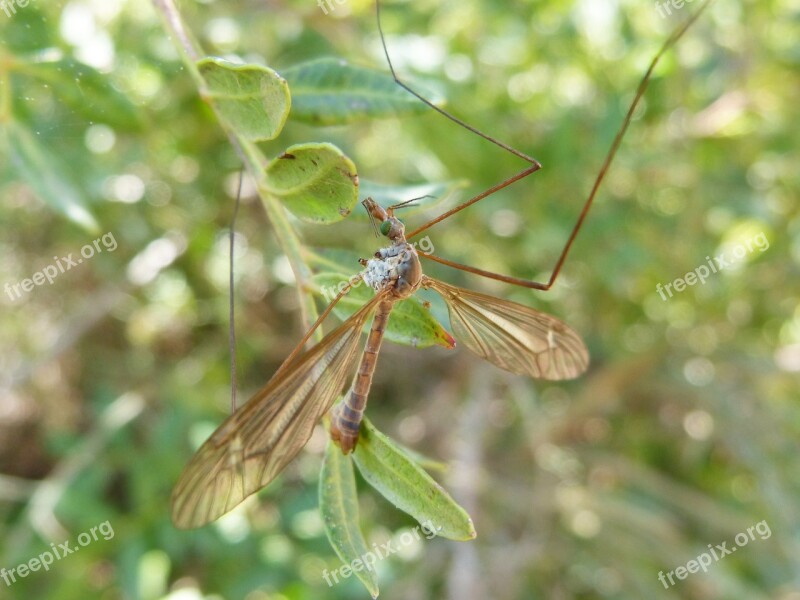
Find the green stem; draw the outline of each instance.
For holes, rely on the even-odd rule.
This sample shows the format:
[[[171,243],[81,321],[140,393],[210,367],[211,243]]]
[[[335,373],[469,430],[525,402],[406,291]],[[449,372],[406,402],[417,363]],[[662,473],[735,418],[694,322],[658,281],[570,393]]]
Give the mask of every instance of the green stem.
[[[221,125],[245,167],[257,185],[258,192],[268,217],[273,226],[279,243],[289,262],[296,279],[298,295],[304,327],[308,329],[317,318],[318,313],[312,296],[310,283],[311,271],[303,258],[302,245],[296,232],[289,222],[285,210],[272,195],[267,192],[263,184],[264,174],[264,159],[258,148],[225,124],[225,120],[221,117],[212,103],[210,103]],[[183,61],[196,83],[202,97],[207,101],[206,85],[196,65],[199,58],[203,55],[185,28],[173,0],[153,0],[155,8],[160,12],[165,26],[177,42]],[[319,328],[315,333],[315,339],[320,340],[323,333]]]
[[[166,27],[171,33],[177,43],[177,47],[186,66],[201,92],[201,95],[205,95],[205,83],[196,65],[197,62],[202,54],[194,41],[190,36],[184,26],[177,8],[172,0],[152,0],[156,9],[160,14]]]

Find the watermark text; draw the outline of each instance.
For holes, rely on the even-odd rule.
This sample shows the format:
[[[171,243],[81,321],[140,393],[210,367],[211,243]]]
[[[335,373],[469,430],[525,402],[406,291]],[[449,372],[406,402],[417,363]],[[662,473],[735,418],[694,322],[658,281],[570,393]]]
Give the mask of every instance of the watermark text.
[[[34,572],[41,570],[49,571],[54,562],[78,551],[82,548],[101,538],[107,541],[113,538],[115,534],[109,520],[93,527],[89,530],[78,535],[77,540],[78,546],[72,545],[67,541],[59,544],[51,543],[50,549],[27,561],[9,569],[0,568],[0,578],[9,587],[17,582],[18,578],[22,579]]]
[[[398,541],[399,546],[395,546],[392,539],[382,544],[373,543],[373,551],[369,551],[359,558],[353,559],[350,563],[332,571],[324,570],[323,577],[330,588],[339,581],[339,577],[345,579],[349,577],[355,572],[366,570],[371,571],[378,560],[382,560],[398,551],[401,547],[410,545],[415,541],[421,539],[421,535],[430,541],[443,527],[435,527],[429,519],[423,524],[415,526],[412,530],[403,532]]]
[[[676,583],[673,576],[681,580],[686,579],[689,574],[697,573],[701,568],[705,574],[712,561],[717,562],[726,556],[731,554],[741,547],[756,539],[755,532],[759,535],[761,540],[765,540],[771,537],[771,530],[765,519],[760,522],[747,528],[746,532],[739,532],[734,539],[735,546],[727,547],[728,543],[723,542],[712,547],[712,543],[708,545],[710,552],[705,552],[693,559],[688,561],[685,566],[681,565],[666,573],[659,571],[658,578],[666,590]]]
[[[17,8],[26,8],[31,2],[31,0],[2,0],[0,3],[0,9],[5,13],[7,17],[11,18],[17,12]]]
[[[686,4],[690,4],[694,0],[665,0],[662,2],[658,1],[655,3],[656,9],[662,18],[666,18],[672,14],[673,7],[677,11],[683,8]]]
[[[329,11],[335,11],[334,0],[317,0],[317,3],[325,15],[329,14]],[[335,0],[336,4],[343,5],[348,0]]]
[[[725,252],[713,257],[706,256],[707,264],[702,264],[682,277],[664,285],[659,282],[656,286],[656,291],[664,301],[673,296],[673,288],[676,293],[684,291],[687,286],[693,286],[699,282],[703,285],[711,274],[715,274],[734,264],[756,249],[764,253],[769,247],[769,243],[763,231],[755,236],[735,246],[727,257]]]
[[[18,300],[23,294],[32,291],[35,286],[40,286],[45,283],[52,284],[56,277],[83,263],[84,259],[92,258],[97,253],[101,253],[104,249],[112,253],[117,247],[117,243],[112,233],[108,232],[99,238],[95,239],[92,243],[84,245],[80,250],[80,258],[76,257],[71,253],[64,257],[53,256],[54,263],[48,265],[30,277],[13,284],[5,283],[4,291],[12,301]]]

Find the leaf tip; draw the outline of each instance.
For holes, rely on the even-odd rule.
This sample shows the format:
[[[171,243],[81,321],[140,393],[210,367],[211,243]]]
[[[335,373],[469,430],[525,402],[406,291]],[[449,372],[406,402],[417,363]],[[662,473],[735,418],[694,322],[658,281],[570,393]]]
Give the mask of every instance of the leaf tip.
[[[456,339],[448,332],[442,328],[440,336],[441,341],[441,345],[448,349],[454,349],[457,344]]]
[[[468,540],[476,539],[477,535],[477,532],[474,526],[473,522],[471,518],[467,518],[469,519],[469,529],[468,536],[469,534]]]

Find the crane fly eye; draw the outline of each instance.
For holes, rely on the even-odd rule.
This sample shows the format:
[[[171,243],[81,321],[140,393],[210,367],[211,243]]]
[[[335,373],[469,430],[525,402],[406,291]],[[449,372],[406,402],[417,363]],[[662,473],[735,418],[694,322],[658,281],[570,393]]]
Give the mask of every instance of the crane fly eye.
[[[391,226],[391,222],[388,220],[381,222],[380,229],[381,235],[388,236]]]

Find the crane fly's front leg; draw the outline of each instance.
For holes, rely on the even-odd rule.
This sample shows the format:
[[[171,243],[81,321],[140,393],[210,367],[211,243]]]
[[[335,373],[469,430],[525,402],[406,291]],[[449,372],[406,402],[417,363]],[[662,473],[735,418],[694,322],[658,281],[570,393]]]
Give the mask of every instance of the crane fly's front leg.
[[[379,351],[394,301],[386,300],[379,304],[376,312],[365,348],[362,355],[358,370],[350,390],[343,401],[335,406],[331,414],[331,420],[330,433],[332,438],[341,448],[343,453],[347,454],[353,451],[356,445],[361,421],[363,417]]]

